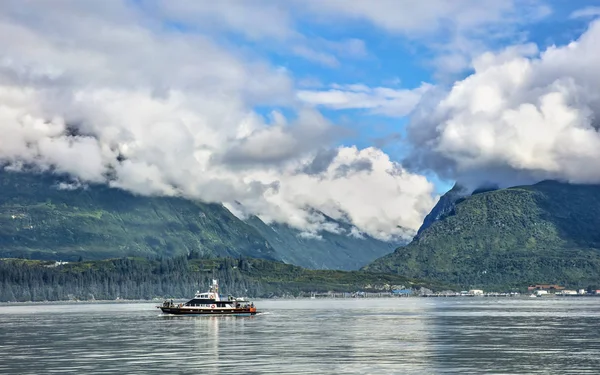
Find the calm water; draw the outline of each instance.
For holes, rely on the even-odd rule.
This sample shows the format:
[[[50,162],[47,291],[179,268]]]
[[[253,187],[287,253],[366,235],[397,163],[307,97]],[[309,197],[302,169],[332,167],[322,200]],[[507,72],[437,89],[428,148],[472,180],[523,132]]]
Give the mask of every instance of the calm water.
[[[569,374],[600,373],[600,298],[561,299],[423,298],[402,299],[262,301],[257,306],[266,313],[252,317],[176,317],[161,315],[152,303],[72,304],[0,306],[0,373],[33,374],[74,373],[102,373],[149,374],[167,371],[172,374],[353,374],[524,373]]]

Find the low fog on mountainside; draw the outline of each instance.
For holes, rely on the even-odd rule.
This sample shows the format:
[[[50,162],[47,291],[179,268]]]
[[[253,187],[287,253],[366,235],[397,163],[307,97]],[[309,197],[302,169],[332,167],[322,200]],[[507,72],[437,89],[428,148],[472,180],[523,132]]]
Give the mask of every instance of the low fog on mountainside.
[[[353,270],[357,269],[386,254],[402,243],[381,241],[367,236],[352,235],[350,224],[329,219],[330,224],[340,228],[337,233],[325,232],[318,238],[304,235],[298,230],[285,225],[267,225],[255,216],[243,222],[221,205],[198,202],[176,197],[151,197],[137,196],[120,189],[99,185],[66,189],[64,187],[69,178],[52,175],[15,172],[0,172],[0,257],[20,257],[69,261],[100,259],[131,256],[155,259],[180,256],[195,257],[247,257],[281,261],[309,268]]]

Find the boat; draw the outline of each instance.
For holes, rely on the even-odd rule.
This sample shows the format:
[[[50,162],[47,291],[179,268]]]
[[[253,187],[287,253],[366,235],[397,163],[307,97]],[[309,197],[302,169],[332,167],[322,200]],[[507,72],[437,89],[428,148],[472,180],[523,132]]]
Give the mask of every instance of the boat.
[[[208,292],[203,292],[197,291],[194,298],[185,303],[174,304],[172,300],[165,300],[162,305],[156,307],[161,309],[163,313],[181,315],[227,315],[248,316],[257,314],[257,310],[253,303],[244,298],[237,298],[230,295],[225,299],[222,299],[219,293],[218,281],[213,278],[212,284]]]

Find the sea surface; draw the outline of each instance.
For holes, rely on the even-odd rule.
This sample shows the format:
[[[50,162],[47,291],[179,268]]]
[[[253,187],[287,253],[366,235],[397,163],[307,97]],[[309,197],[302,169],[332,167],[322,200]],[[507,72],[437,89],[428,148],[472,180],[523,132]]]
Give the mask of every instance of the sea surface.
[[[85,303],[0,305],[0,374],[119,374],[446,374],[450,373],[471,374],[600,374],[600,298],[538,298],[534,299],[473,297],[469,298],[402,298],[368,299],[265,300],[256,301],[261,314],[253,317],[184,317],[163,315],[154,306],[159,303]]]

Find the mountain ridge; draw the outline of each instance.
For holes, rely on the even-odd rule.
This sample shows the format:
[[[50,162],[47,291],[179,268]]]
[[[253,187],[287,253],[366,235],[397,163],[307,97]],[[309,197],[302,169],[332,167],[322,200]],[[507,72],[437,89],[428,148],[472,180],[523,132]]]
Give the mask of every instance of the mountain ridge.
[[[442,195],[434,207],[426,216],[423,221],[423,223],[417,231],[417,236],[435,222],[439,220],[449,213],[454,209],[456,201],[469,195],[467,189],[459,184],[455,184],[449,191]]]
[[[600,282],[600,220],[597,214],[600,209],[600,186],[568,184],[556,181],[543,181],[536,184],[520,186],[478,193],[455,201],[453,210],[426,228],[409,244],[375,261],[362,269],[380,272],[392,272],[411,277],[423,277],[469,287],[519,287],[531,283],[556,283],[566,285],[596,284]]]

